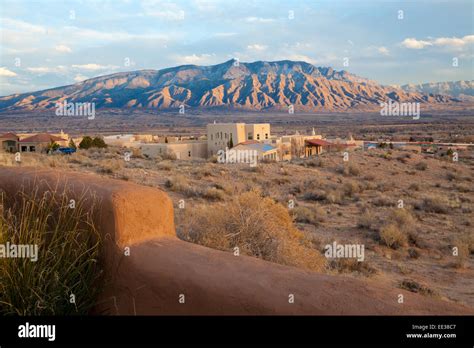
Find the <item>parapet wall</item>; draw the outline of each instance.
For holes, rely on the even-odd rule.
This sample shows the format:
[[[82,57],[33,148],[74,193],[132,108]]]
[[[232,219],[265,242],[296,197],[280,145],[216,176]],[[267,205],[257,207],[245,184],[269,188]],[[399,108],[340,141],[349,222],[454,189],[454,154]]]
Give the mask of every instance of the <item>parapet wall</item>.
[[[122,181],[105,178],[92,174],[79,174],[70,172],[29,168],[0,168],[0,189],[13,196],[20,191],[36,188],[60,192],[65,188],[73,195],[85,195],[99,200],[97,224],[105,240],[106,285],[94,313],[117,315],[272,315],[298,314],[303,315],[349,315],[474,314],[473,310],[457,304],[411,293],[400,289],[383,286],[369,280],[321,274],[275,264],[258,259],[215,250],[179,240],[175,233],[173,207],[171,199],[163,191]],[[398,304],[398,294],[404,294],[404,304]],[[124,252],[127,246],[131,252],[127,257]]]

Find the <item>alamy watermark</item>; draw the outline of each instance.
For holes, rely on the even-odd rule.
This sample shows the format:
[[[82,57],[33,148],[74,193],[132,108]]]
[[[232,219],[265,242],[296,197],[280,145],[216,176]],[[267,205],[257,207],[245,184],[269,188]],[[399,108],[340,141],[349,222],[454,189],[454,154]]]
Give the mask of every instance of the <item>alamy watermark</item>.
[[[360,262],[364,261],[365,257],[365,246],[362,244],[338,244],[335,240],[332,244],[328,244],[324,246],[325,254],[325,258],[356,258]]]
[[[11,244],[9,241],[4,244],[0,244],[0,258],[29,258],[32,262],[36,262],[38,259],[38,245],[34,244],[35,245],[21,244]]]
[[[381,108],[380,113],[381,116],[409,116],[416,120],[420,119],[420,103],[416,102],[404,102],[402,103],[390,100],[387,102],[380,103]]]
[[[226,150],[217,150],[217,163],[248,163],[252,167],[256,167],[258,159],[258,154],[257,150],[248,150],[230,149],[226,147]]]
[[[95,103],[85,102],[77,102],[75,103],[71,102],[67,102],[67,100],[62,101],[64,102],[59,102],[55,104],[56,110],[56,116],[86,116],[90,120],[95,119]]]

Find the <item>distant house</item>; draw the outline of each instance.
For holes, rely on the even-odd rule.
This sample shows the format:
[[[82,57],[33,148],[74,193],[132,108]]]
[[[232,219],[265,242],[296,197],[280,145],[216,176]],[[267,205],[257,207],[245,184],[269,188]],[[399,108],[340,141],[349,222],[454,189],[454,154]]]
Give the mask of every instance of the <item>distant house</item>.
[[[19,138],[16,134],[12,133],[5,133],[7,134],[0,135],[0,152],[9,152],[13,153],[18,151],[18,144],[20,139]]]
[[[57,144],[61,146],[68,146],[68,140],[57,136],[46,133],[40,133],[35,135],[24,138],[19,141],[19,148],[20,152],[42,152],[46,151],[48,147],[52,142]]]

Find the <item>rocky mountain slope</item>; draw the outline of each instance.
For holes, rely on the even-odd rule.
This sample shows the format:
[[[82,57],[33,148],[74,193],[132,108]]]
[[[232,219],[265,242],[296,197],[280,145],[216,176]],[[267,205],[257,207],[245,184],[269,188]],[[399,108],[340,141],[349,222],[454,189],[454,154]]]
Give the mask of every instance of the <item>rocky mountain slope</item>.
[[[289,105],[293,105],[296,111],[342,111],[357,108],[379,108],[379,103],[390,99],[402,102],[414,102],[440,104],[456,102],[455,98],[449,96],[424,94],[417,91],[406,91],[400,88],[383,86],[373,81],[353,75],[345,71],[336,71],[329,67],[316,67],[308,63],[291,61],[240,63],[231,60],[221,64],[210,66],[187,65],[159,70],[144,70],[118,73],[89,79],[72,85],[29,93],[17,94],[0,98],[0,111],[17,110],[39,110],[54,109],[57,102],[94,102],[96,108],[135,108],[176,109],[181,106],[215,108],[221,107],[248,110],[287,110]]]

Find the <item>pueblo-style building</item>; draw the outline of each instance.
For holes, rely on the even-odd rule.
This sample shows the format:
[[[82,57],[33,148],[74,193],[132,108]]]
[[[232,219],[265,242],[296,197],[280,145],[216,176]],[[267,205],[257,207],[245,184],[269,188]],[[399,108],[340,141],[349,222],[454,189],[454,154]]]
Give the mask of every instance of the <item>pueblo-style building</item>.
[[[47,150],[48,146],[52,143],[56,143],[60,146],[68,146],[68,135],[61,132],[59,135],[55,135],[47,133],[40,133],[32,135],[30,134],[21,134],[7,133],[0,136],[0,152],[8,152],[12,153],[21,152],[43,152]]]

